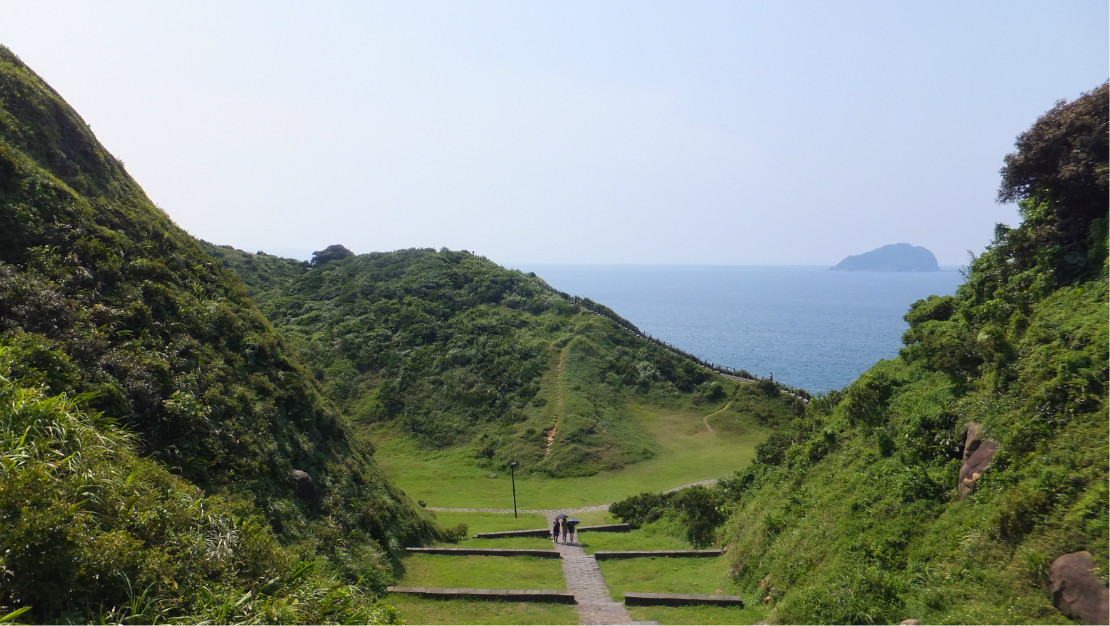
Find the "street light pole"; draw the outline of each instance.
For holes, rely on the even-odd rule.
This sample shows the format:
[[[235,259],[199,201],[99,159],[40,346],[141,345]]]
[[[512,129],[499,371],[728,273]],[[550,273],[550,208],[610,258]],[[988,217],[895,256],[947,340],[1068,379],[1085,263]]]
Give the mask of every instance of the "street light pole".
[[[517,518],[517,505],[515,489],[515,467],[519,465],[517,461],[513,461],[508,465],[510,466],[512,481],[513,500],[514,504],[514,518]]]

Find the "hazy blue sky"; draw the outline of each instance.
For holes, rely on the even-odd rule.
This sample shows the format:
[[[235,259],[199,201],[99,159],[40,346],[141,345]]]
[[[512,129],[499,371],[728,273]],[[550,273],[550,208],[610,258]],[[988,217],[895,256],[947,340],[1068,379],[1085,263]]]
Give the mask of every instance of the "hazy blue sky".
[[[0,0],[0,43],[6,44],[71,103],[159,206],[191,234],[213,242],[289,255],[341,243],[358,252],[429,246],[471,250],[514,268],[534,263],[833,264],[845,256],[903,240],[932,249],[942,264],[961,264],[989,243],[995,222],[1017,223],[1016,208],[995,204],[999,169],[1015,138],[1060,98],[1072,99],[1108,78],[1108,8],[1106,0],[1051,1],[711,2],[592,1],[198,2]]]

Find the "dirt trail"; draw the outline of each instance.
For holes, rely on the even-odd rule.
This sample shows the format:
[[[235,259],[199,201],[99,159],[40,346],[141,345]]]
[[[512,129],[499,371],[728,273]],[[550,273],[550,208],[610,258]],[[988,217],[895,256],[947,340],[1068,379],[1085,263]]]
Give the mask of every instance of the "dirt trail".
[[[555,382],[556,390],[555,423],[547,433],[544,449],[544,457],[546,458],[550,453],[557,432],[559,419],[563,412],[565,407],[565,402],[562,377],[566,352],[569,346],[561,352],[556,368],[556,378]]]
[[[730,400],[725,406],[718,410],[712,413],[705,416],[704,421],[706,427],[709,433],[713,434],[715,432],[712,428],[709,423],[709,418],[730,408],[732,401]]]

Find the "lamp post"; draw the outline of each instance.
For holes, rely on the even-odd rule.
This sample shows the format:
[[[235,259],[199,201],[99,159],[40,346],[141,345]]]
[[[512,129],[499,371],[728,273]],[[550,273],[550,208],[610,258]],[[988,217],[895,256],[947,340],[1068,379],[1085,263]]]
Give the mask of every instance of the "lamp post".
[[[517,504],[515,490],[515,467],[519,464],[517,461],[513,461],[508,465],[510,466],[512,481],[513,500],[514,504],[514,518],[517,518]]]

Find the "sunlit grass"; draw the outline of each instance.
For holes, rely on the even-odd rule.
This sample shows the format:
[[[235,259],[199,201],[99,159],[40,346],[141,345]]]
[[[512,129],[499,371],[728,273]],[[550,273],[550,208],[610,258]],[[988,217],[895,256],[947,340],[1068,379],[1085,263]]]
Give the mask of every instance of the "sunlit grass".
[[[654,525],[650,525],[643,528],[626,532],[587,532],[579,534],[579,542],[587,553],[592,554],[597,551],[658,550],[688,550],[693,548],[688,542],[674,534]]]
[[[646,491],[661,491],[685,484],[725,476],[748,464],[754,456],[754,449],[765,437],[765,431],[751,424],[751,417],[729,410],[713,416],[714,431],[710,433],[705,424],[706,416],[719,410],[724,402],[712,406],[663,409],[657,407],[629,406],[626,410],[627,418],[646,432],[657,445],[658,455],[617,471],[602,472],[590,477],[556,478],[519,472],[516,479],[517,507],[522,510],[582,507],[608,503]],[[472,454],[462,448],[435,451],[421,448],[389,426],[375,426],[371,434],[377,448],[376,457],[380,466],[398,485],[414,498],[436,507],[479,507],[513,509],[513,496],[509,473],[479,466]],[[729,429],[717,426],[722,421],[730,421]]]
[[[700,557],[645,557],[641,558],[603,560],[598,563],[615,601],[623,601],[625,592],[651,592],[707,594],[743,595],[735,581],[727,575],[728,563],[723,557],[712,558]]]
[[[579,624],[576,606],[567,604],[528,602],[513,602],[485,600],[452,599],[448,600],[424,598],[400,594],[391,594],[385,597],[384,602],[397,608],[403,620],[409,624]]]
[[[643,592],[738,595],[745,599],[744,608],[694,605],[679,607],[628,607],[633,619],[640,621],[657,621],[662,624],[751,624],[764,620],[768,611],[756,601],[752,591],[740,588],[728,573],[728,561],[723,557],[712,558],[698,557],[644,558],[605,560],[598,563],[614,600],[623,601],[625,592]],[[660,532],[654,535],[661,538],[665,536]]]
[[[445,528],[454,527],[461,523],[466,524],[470,535],[478,533],[524,530],[544,528],[546,524],[546,520],[543,515],[527,513],[520,514],[515,519],[511,513],[465,512],[459,511],[434,511],[436,522]]]
[[[705,624],[757,624],[766,618],[768,611],[761,606],[728,607],[693,605],[675,607],[655,606],[639,606],[627,607],[632,619],[639,622],[654,621],[664,625]]]
[[[461,588],[510,589],[540,589],[561,590],[566,588],[560,560],[543,558],[515,556],[511,557],[497,556],[467,556],[415,554],[405,557],[402,561],[404,573],[395,584],[399,586]]]

